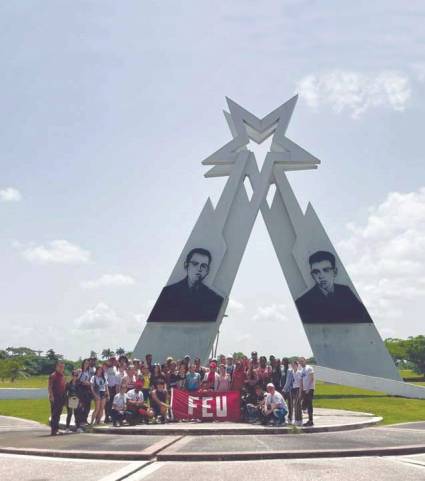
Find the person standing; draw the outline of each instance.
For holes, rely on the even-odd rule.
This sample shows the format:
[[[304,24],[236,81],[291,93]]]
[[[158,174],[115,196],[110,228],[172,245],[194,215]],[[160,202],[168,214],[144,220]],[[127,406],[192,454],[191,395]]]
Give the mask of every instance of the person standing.
[[[230,391],[231,381],[230,375],[226,372],[226,368],[225,364],[221,364],[219,368],[219,375],[217,384],[215,390],[219,392],[225,392]]]
[[[51,435],[53,436],[59,434],[59,423],[63,408],[65,399],[65,394],[66,384],[64,374],[64,361],[57,361],[55,371],[49,376],[48,385],[48,393],[51,409]]]
[[[217,366],[216,362],[212,361],[210,364],[210,368],[208,372],[205,375],[203,381],[207,383],[208,389],[212,391],[216,390],[218,384],[219,376],[217,372]]]
[[[301,389],[303,401],[308,414],[308,421],[302,425],[304,426],[313,426],[313,401],[315,386],[315,377],[313,368],[307,364],[305,359],[306,358],[302,357],[298,360],[302,368],[301,375]]]
[[[115,357],[110,357],[107,363],[105,373],[108,385],[108,400],[105,406],[105,423],[111,422],[111,413],[114,397],[118,393],[121,380],[116,366],[117,362]]]
[[[82,360],[81,368],[81,372],[78,379],[79,392],[80,406],[80,424],[88,424],[88,417],[90,410],[92,398],[91,386],[90,382],[91,378],[90,364],[89,359]]]
[[[91,424],[100,424],[102,417],[104,413],[106,403],[109,398],[108,387],[108,383],[104,373],[104,370],[102,366],[98,366],[96,369],[95,374],[91,379],[91,387],[93,396],[95,400],[95,408],[92,414],[91,420]]]
[[[288,406],[288,423],[292,423],[293,411],[293,404],[294,406],[292,394],[294,382],[294,372],[292,367],[288,367],[286,373],[282,372],[282,379],[285,379],[285,384],[282,383],[282,394]]]
[[[301,387],[301,380],[302,370],[297,360],[293,360],[292,364],[293,380],[291,392],[291,397],[293,402],[294,416],[294,423],[297,427],[302,425],[302,399],[300,387]]]
[[[195,392],[199,390],[201,379],[199,372],[196,372],[196,368],[195,364],[192,363],[189,368],[189,371],[186,375],[186,379],[185,388],[190,392]]]
[[[79,432],[81,415],[80,404],[78,393],[78,381],[79,373],[77,370],[73,370],[71,380],[66,384],[65,393],[66,406],[67,410],[66,425],[66,432],[70,432],[70,424],[72,416],[74,414],[75,426],[76,430]]]

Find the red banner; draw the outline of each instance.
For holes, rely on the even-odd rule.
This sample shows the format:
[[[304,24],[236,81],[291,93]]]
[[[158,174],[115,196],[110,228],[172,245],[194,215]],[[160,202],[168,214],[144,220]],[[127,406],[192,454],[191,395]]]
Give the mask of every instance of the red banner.
[[[218,392],[211,391],[207,392],[190,392],[174,389],[172,389],[171,398],[171,407],[175,420],[188,419],[215,420],[218,421],[240,421],[240,394],[238,391]]]

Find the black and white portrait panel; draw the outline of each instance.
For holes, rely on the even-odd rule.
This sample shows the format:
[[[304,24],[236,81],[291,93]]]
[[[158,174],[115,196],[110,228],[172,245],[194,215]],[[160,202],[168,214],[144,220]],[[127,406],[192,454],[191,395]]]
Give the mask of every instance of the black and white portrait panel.
[[[295,301],[299,314],[303,323],[373,323],[365,307],[353,292],[349,286],[337,283],[336,280],[338,273],[335,257],[331,252],[325,251],[317,251],[309,257],[310,273],[315,283],[313,287],[301,296]]]
[[[212,259],[210,251],[203,248],[198,247],[190,250],[186,256],[184,264],[184,268],[186,272],[186,276],[178,282],[164,287],[148,319],[148,322],[215,322],[217,318],[224,299],[224,298],[205,285],[204,281],[208,276]]]

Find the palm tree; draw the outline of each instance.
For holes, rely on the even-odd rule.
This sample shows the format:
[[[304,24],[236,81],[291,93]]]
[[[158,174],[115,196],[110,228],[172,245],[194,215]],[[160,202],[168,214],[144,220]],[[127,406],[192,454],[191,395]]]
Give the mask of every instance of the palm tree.
[[[121,347],[120,347],[116,349],[116,354],[119,356],[124,355],[126,351]]]
[[[101,355],[103,359],[107,359],[113,356],[114,355],[114,351],[113,351],[109,348],[102,350]]]

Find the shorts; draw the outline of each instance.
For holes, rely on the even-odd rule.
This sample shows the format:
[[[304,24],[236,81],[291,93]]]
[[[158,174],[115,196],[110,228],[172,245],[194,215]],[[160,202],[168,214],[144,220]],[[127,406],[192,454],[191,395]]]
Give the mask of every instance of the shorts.
[[[100,399],[102,400],[106,398],[106,392],[104,391],[99,391],[99,393],[98,394]]]

